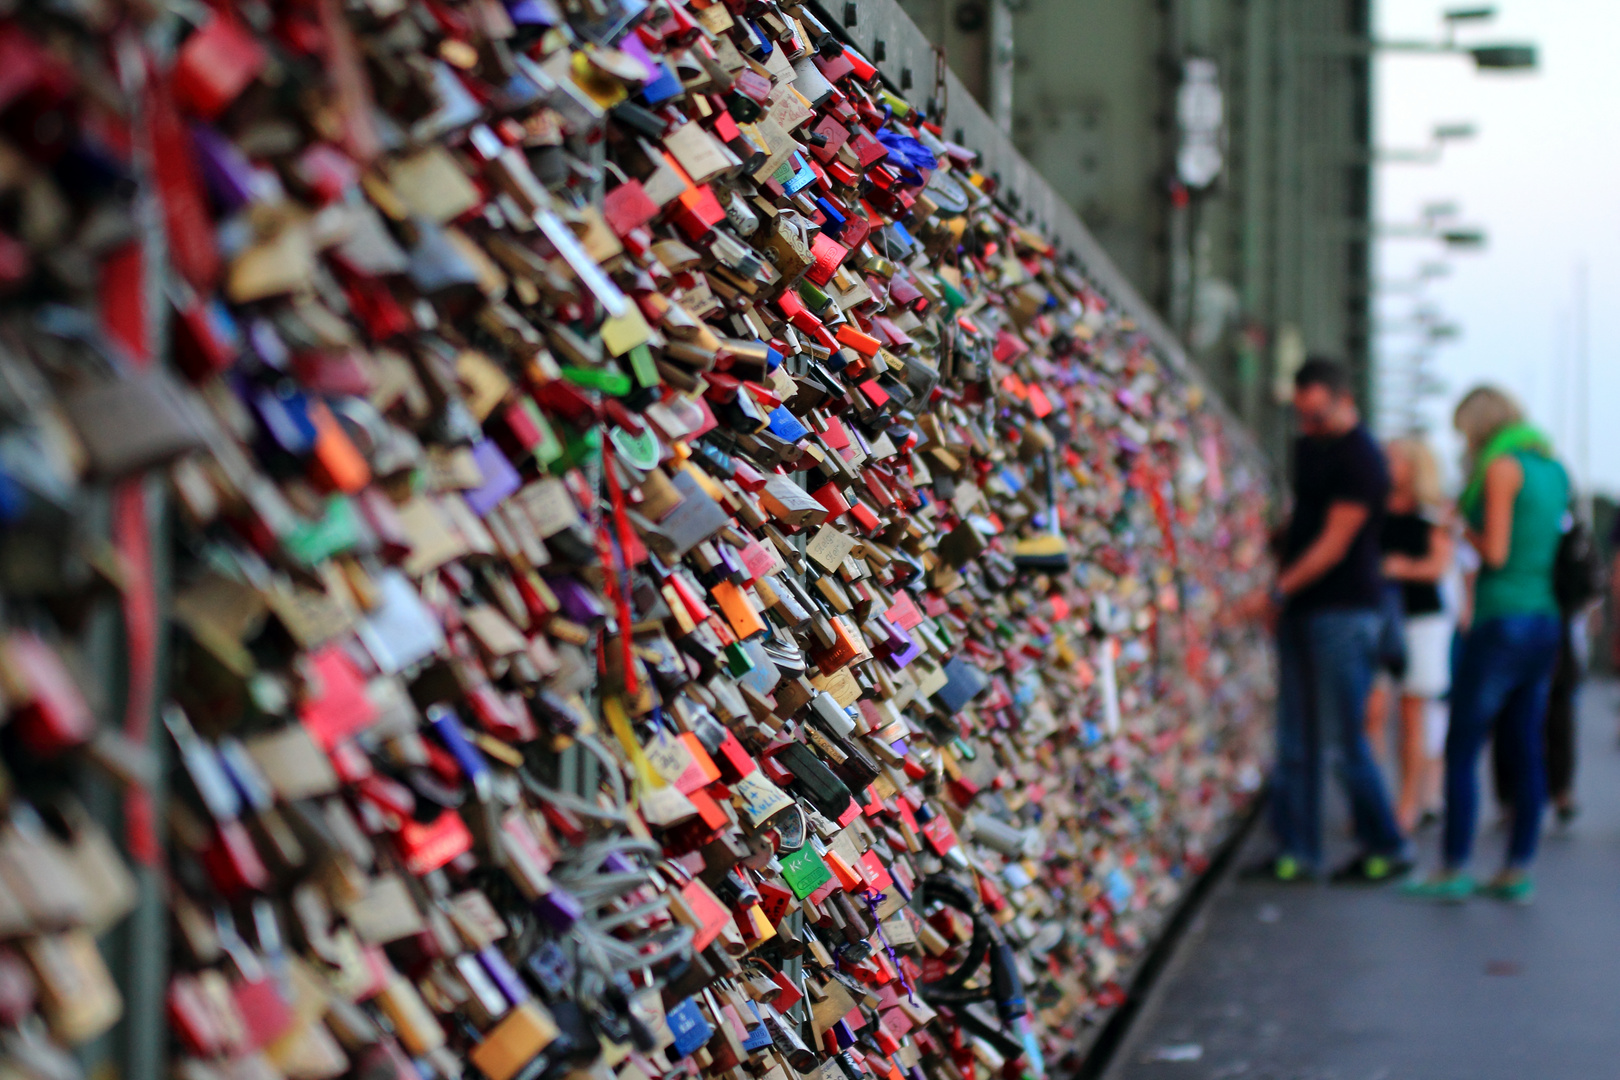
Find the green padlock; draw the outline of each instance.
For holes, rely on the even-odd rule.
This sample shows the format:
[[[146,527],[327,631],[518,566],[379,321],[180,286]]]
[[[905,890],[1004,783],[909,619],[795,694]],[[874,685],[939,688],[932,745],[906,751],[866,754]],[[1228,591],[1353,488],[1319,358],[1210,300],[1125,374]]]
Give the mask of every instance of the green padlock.
[[[829,295],[808,281],[800,281],[797,288],[800,297],[813,314],[819,314],[832,302]]]
[[[832,878],[831,872],[813,846],[807,844],[791,854],[779,856],[783,877],[798,899],[804,900]]]
[[[880,90],[878,94],[879,100],[890,108],[896,117],[903,118],[909,116],[912,110],[911,104],[888,90]]]
[[[740,678],[755,669],[756,665],[753,658],[740,642],[733,642],[724,647],[727,660],[729,673],[735,678]]]
[[[534,448],[533,453],[542,467],[548,467],[557,462],[564,455],[564,447],[552,426],[532,398],[521,397],[517,405],[540,434],[540,441]]]
[[[357,546],[361,539],[359,521],[352,502],[344,496],[333,496],[327,501],[323,517],[318,521],[301,524],[290,532],[284,542],[285,549],[305,566],[312,566]]]
[[[560,460],[564,462],[566,467],[581,467],[589,463],[593,463],[600,458],[602,448],[601,427],[593,426],[570,437],[566,444],[565,451]]]
[[[560,369],[565,379],[578,386],[602,392],[615,397],[626,395],[632,390],[631,378],[621,372],[605,368],[591,368],[572,366],[565,366]]]
[[[610,437],[614,447],[630,466],[643,472],[654,468],[658,463],[660,456],[660,448],[658,440],[652,431],[644,429],[638,436],[623,428],[616,427],[611,430]]]
[[[626,356],[636,381],[643,388],[658,387],[663,382],[648,344],[640,344],[631,349]]]

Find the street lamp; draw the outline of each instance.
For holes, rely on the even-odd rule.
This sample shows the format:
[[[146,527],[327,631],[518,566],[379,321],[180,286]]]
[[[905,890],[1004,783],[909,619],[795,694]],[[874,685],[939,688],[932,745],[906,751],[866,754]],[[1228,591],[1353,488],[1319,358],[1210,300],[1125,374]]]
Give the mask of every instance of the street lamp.
[[[1535,70],[1538,62],[1536,46],[1529,44],[1504,44],[1502,45],[1474,47],[1466,50],[1472,57],[1477,68],[1481,70],[1512,71]]]
[[[1418,397],[1440,397],[1450,393],[1450,385],[1446,380],[1431,374],[1420,373],[1414,376],[1413,385],[1413,394]]]
[[[1448,276],[1452,270],[1448,263],[1431,261],[1422,264],[1418,267],[1414,277],[1403,279],[1382,279],[1374,283],[1373,291],[1382,294],[1414,293],[1422,290],[1432,281]]]
[[[1436,375],[1409,371],[1386,372],[1381,377],[1381,405],[1387,411],[1396,406],[1413,405],[1425,398],[1441,397],[1450,392],[1450,382]]]
[[[1441,377],[1428,372],[1412,369],[1388,371],[1380,377],[1382,404],[1386,410],[1392,406],[1413,404],[1425,398],[1441,397],[1450,392],[1450,383]]]
[[[1375,224],[1371,231],[1379,239],[1410,239],[1439,240],[1448,248],[1454,250],[1480,250],[1487,244],[1487,235],[1482,228],[1470,226],[1458,226],[1447,228],[1437,228],[1433,223],[1420,222],[1409,224]]]
[[[1410,315],[1403,319],[1374,322],[1373,330],[1379,334],[1389,333],[1418,332],[1428,347],[1459,339],[1462,334],[1462,328],[1454,322],[1447,320],[1437,307],[1430,304],[1421,304],[1413,309]]]
[[[1453,42],[1458,24],[1469,22],[1485,22],[1495,17],[1498,9],[1493,5],[1471,8],[1449,9],[1442,16],[1447,33],[1447,42]]]
[[[1456,39],[1460,25],[1487,22],[1497,14],[1494,6],[1449,9],[1443,14],[1445,36],[1442,42],[1419,41],[1385,41],[1375,43],[1373,47],[1379,50],[1405,52],[1468,54],[1480,71],[1528,71],[1536,69],[1538,62],[1537,47],[1531,43],[1496,43],[1470,46],[1460,45]]]
[[[1421,340],[1432,346],[1458,340],[1462,337],[1462,329],[1458,324],[1450,322],[1439,322],[1431,323],[1418,319],[1408,319],[1375,323],[1374,330],[1381,334],[1405,333],[1415,331],[1421,335]]]
[[[1488,241],[1485,232],[1478,228],[1458,228],[1442,231],[1437,237],[1448,247],[1453,249],[1474,250],[1482,249]]]
[[[1445,143],[1473,138],[1477,133],[1476,126],[1466,121],[1435,125],[1431,132],[1429,147],[1406,149],[1374,150],[1373,159],[1379,163],[1403,163],[1434,164],[1440,161]]]
[[[1487,239],[1485,231],[1477,226],[1450,223],[1461,214],[1458,205],[1450,200],[1426,204],[1422,210],[1420,220],[1415,223],[1373,223],[1370,231],[1375,237],[1393,239],[1433,239],[1441,241],[1446,247],[1455,250],[1478,250],[1485,246]]]
[[[1386,435],[1423,432],[1429,425],[1421,404],[1426,400],[1446,396],[1450,391],[1450,385],[1431,369],[1433,354],[1428,345],[1420,344],[1416,350],[1381,362],[1378,369],[1377,395],[1380,431]]]

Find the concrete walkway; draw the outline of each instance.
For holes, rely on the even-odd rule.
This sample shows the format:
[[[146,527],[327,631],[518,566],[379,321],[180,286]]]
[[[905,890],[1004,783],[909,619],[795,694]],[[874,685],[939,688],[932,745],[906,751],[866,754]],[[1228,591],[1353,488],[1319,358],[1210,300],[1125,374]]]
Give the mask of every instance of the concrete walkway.
[[[1538,897],[1523,909],[1477,899],[1461,907],[1432,907],[1403,899],[1393,890],[1252,883],[1229,877],[1218,886],[1167,969],[1108,1074],[1109,1080],[1588,1080],[1620,1076],[1620,750],[1616,719],[1620,688],[1612,683],[1588,683],[1580,711],[1582,761],[1576,787],[1584,813],[1565,831],[1549,824],[1536,869]],[[1476,855],[1476,875],[1495,870],[1505,838],[1487,820]],[[1235,865],[1249,865],[1271,850],[1264,828],[1256,830]],[[1434,863],[1439,830],[1430,828],[1420,840],[1424,867]]]

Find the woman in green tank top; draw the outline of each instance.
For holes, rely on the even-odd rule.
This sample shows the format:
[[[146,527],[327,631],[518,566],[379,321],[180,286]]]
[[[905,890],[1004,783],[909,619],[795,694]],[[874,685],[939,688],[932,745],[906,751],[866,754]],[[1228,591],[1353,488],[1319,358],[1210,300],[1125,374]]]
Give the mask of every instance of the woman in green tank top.
[[[1560,615],[1553,589],[1553,569],[1569,503],[1569,481],[1544,435],[1525,422],[1517,403],[1498,389],[1480,386],[1466,395],[1455,411],[1454,425],[1468,444],[1469,479],[1458,503],[1482,563],[1474,593],[1474,614],[1452,682],[1446,754],[1446,820],[1443,868],[1436,876],[1408,888],[1411,895],[1459,902],[1476,891],[1501,899],[1528,903],[1534,889],[1527,872],[1536,850],[1546,793],[1542,730],[1549,685],[1560,639]],[[1513,821],[1504,869],[1478,889],[1466,871],[1478,817],[1477,761],[1494,722],[1505,764],[1513,774]]]

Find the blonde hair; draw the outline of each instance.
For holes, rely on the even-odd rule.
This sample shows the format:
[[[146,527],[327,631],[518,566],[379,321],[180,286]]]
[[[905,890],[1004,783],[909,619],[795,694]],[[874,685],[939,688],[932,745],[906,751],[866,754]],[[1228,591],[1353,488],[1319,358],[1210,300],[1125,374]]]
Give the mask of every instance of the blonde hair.
[[[1390,441],[1386,450],[1390,456],[1403,455],[1412,466],[1414,495],[1418,505],[1429,510],[1438,508],[1443,500],[1441,476],[1437,458],[1428,444],[1421,436],[1411,435],[1397,438]]]
[[[1506,427],[1524,420],[1523,410],[1511,396],[1494,386],[1484,385],[1475,388],[1463,397],[1455,409],[1453,420],[1454,427],[1465,439],[1470,457],[1477,454],[1493,436]]]

